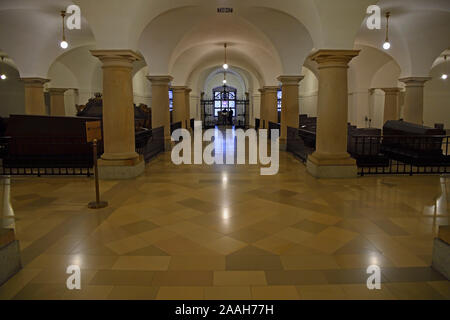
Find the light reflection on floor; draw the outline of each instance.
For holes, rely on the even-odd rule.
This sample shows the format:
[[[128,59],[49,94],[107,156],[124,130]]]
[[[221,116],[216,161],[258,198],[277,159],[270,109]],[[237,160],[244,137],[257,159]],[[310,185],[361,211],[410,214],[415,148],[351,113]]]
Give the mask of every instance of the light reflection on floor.
[[[111,206],[94,213],[85,207],[94,197],[92,180],[85,178],[48,178],[16,177],[12,178],[11,199],[16,217],[16,232],[21,246],[24,269],[0,288],[0,298],[5,299],[77,299],[306,299],[450,299],[448,282],[430,268],[433,241],[439,225],[449,225],[449,177],[428,176],[406,177],[368,177],[345,180],[316,180],[307,174],[303,165],[288,153],[280,152],[280,173],[275,176],[259,176],[259,166],[189,165],[176,166],[171,163],[169,153],[161,155],[147,166],[145,175],[133,181],[101,181],[102,196]],[[67,291],[65,269],[71,264],[79,264],[82,270],[82,291]],[[373,264],[380,265],[384,282],[380,291],[368,291],[366,268]]]

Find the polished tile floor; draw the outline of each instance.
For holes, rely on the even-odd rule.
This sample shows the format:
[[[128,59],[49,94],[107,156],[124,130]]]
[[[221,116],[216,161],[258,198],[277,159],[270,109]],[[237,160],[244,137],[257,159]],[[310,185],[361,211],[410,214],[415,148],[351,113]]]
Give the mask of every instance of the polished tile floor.
[[[109,208],[91,212],[85,205],[94,198],[93,180],[84,177],[22,178],[11,178],[11,201],[16,217],[16,234],[22,250],[23,269],[0,288],[0,299],[450,299],[450,283],[430,267],[433,242],[438,226],[449,224],[450,178],[435,176],[399,177],[368,177],[346,180],[316,180],[306,173],[304,165],[289,154],[282,152],[280,156],[280,173],[275,176],[259,176],[259,166],[176,166],[171,163],[169,153],[160,155],[147,166],[145,175],[130,181],[101,181],[102,197],[110,203]],[[66,268],[73,264],[81,266],[81,291],[69,291],[66,287]],[[374,264],[382,268],[382,290],[368,290],[366,268]]]

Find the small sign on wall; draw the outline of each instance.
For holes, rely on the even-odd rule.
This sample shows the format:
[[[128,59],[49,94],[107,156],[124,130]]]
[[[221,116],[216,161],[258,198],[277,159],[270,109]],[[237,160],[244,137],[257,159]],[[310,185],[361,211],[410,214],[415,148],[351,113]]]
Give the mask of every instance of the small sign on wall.
[[[217,8],[217,12],[220,13],[233,13],[233,8]]]
[[[99,141],[102,140],[101,123],[100,121],[90,121],[86,122],[86,138],[88,143],[92,142],[95,140]]]

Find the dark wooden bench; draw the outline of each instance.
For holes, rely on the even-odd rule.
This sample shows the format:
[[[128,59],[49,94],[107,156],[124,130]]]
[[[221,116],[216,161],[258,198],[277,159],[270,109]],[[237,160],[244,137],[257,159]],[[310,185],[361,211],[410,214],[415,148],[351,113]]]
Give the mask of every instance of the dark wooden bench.
[[[444,130],[419,125],[402,121],[387,121],[383,128],[383,139],[381,149],[383,153],[393,159],[416,166],[435,166],[450,165],[450,158],[444,152],[442,147],[446,133]]]
[[[7,150],[3,160],[3,168],[92,168],[93,164],[93,152],[92,145],[86,142],[86,123],[92,121],[97,121],[97,119],[76,117],[61,117],[18,115],[11,115],[5,135],[6,145]],[[99,149],[99,154],[101,154],[103,149],[100,142]]]

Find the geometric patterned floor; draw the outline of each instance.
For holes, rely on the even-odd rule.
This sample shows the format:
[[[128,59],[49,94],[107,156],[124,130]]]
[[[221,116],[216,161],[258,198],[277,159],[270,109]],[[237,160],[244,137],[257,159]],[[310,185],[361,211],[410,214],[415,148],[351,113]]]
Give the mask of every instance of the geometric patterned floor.
[[[0,288],[0,299],[302,299],[450,299],[450,286],[448,281],[430,267],[433,241],[439,225],[449,225],[450,181],[447,177],[431,176],[382,176],[340,180],[316,180],[307,174],[304,165],[288,153],[280,152],[280,174],[273,176],[260,176],[258,166],[174,166],[170,160],[170,153],[161,154],[147,166],[145,175],[131,181],[101,181],[102,199],[109,201],[109,207],[98,211],[88,210],[86,204],[94,199],[93,180],[85,177],[12,177],[11,182],[11,200],[16,218],[16,236],[20,241],[23,269]],[[81,266],[82,291],[69,291],[66,287],[66,267],[73,264]],[[368,291],[366,268],[374,264],[380,266],[382,273],[382,290]]]

